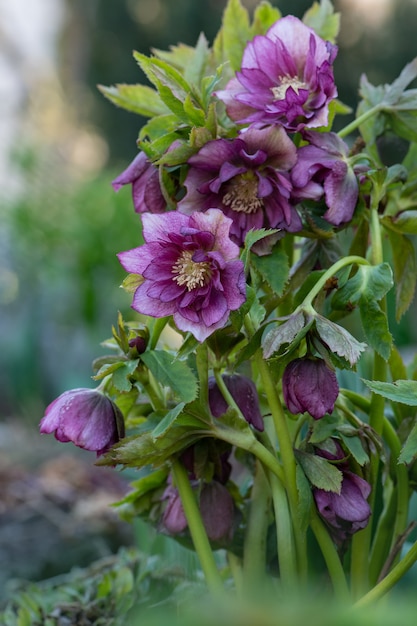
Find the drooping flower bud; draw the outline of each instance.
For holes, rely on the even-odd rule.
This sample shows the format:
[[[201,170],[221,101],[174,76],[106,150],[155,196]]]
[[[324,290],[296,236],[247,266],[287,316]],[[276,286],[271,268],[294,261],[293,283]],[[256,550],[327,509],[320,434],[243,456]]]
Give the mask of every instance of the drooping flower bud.
[[[40,433],[54,433],[55,438],[61,442],[72,442],[77,446],[84,449],[97,452],[97,456],[102,455],[124,436],[124,423],[122,413],[114,402],[98,390],[83,388],[77,388],[63,393],[46,408],[45,414],[40,423]]]
[[[260,411],[259,400],[256,387],[253,381],[248,377],[238,374],[224,375],[222,377],[228,390],[248,423],[258,430],[263,432],[264,428],[263,419]],[[219,417],[225,413],[229,407],[220,390],[214,377],[209,377],[209,401],[210,409],[214,417]]]
[[[330,528],[331,533],[336,543],[340,546],[351,535],[367,526],[371,512],[367,499],[371,491],[369,483],[364,479],[350,471],[342,469],[343,476],[340,494],[316,488],[312,492],[320,515]]]
[[[235,508],[233,498],[225,486],[215,480],[208,483],[203,483],[199,497],[199,507],[203,523],[208,537],[211,541],[224,544],[232,539]],[[168,501],[162,517],[162,525],[164,530],[171,535],[175,535],[180,534],[186,530],[188,524],[185,516],[184,511],[178,491],[175,487],[169,484],[161,499]],[[192,481],[193,488],[197,489],[198,481]]]
[[[328,367],[324,360],[312,358],[299,358],[289,363],[285,369],[282,380],[284,400],[289,411],[294,414],[307,412],[315,419],[320,419],[327,413],[332,413],[338,394],[339,388],[335,372]]]

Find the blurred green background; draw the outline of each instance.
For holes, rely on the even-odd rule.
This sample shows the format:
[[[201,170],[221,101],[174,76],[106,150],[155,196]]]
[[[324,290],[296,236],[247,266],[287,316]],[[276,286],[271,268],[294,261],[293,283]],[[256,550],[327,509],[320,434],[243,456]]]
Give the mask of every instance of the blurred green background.
[[[91,360],[102,353],[98,343],[108,337],[118,309],[129,312],[130,299],[119,287],[124,275],[115,253],[137,245],[138,218],[132,211],[129,188],[114,194],[110,182],[136,155],[135,139],[143,119],[114,107],[99,94],[96,85],[145,81],[131,54],[134,49],[148,54],[151,47],[166,48],[180,41],[193,45],[202,30],[211,42],[219,26],[226,0],[33,0],[3,0],[0,4],[0,94],[1,109],[0,180],[0,419],[21,418],[37,424],[46,404],[68,387],[90,386]],[[354,108],[358,100],[358,80],[363,71],[374,84],[393,81],[404,65],[417,55],[417,4],[415,0],[337,0],[334,7],[343,14],[335,72],[340,98]],[[308,0],[272,0],[284,15],[290,13],[300,16],[313,4]],[[417,332],[409,314],[398,333],[399,344],[414,344]],[[242,0],[250,10],[256,3],[251,0]]]

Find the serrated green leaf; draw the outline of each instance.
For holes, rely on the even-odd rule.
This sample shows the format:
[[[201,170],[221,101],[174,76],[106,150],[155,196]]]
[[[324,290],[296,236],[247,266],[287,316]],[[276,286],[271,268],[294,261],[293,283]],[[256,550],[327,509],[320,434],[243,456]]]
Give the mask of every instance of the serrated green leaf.
[[[281,18],[281,12],[278,8],[271,6],[271,4],[265,0],[264,0],[257,5],[254,12],[253,21],[251,28],[252,37],[258,34],[265,34],[272,25]]]
[[[137,114],[147,117],[151,117],[163,114],[167,111],[166,107],[155,90],[149,86],[138,84],[131,85],[125,84],[118,84],[108,87],[100,85],[98,87],[105,97],[117,106]]]
[[[339,431],[339,434],[349,452],[359,465],[362,466],[369,462],[369,457],[362,444],[360,437],[356,436],[349,436]]]
[[[269,285],[276,295],[282,295],[283,291],[288,280],[289,272],[289,268],[288,257],[281,245],[275,245],[270,254],[264,256],[260,256],[253,254],[251,257],[251,263],[256,269],[262,277]]]
[[[152,436],[155,441],[163,435],[164,435],[169,428],[173,425],[177,418],[181,413],[186,403],[183,402],[178,405],[169,411],[167,413],[157,426],[156,426],[152,432]]]
[[[310,513],[313,502],[313,497],[310,484],[302,468],[297,463],[296,468],[296,482],[297,490],[299,494],[298,517],[297,521],[300,525],[300,529],[305,530],[307,529],[310,519]]]
[[[185,362],[173,359],[172,355],[164,351],[155,350],[146,352],[141,355],[142,360],[152,373],[155,378],[161,385],[169,387],[182,401],[188,403],[192,401],[196,398],[198,390],[197,381],[195,374]]]
[[[314,2],[313,6],[303,15],[303,22],[314,30],[320,37],[333,43],[336,41],[340,27],[340,13],[335,13],[332,4],[329,0],[321,0],[320,3]]]
[[[347,360],[352,367],[359,359],[362,352],[366,349],[367,345],[355,339],[346,329],[322,316],[316,315],[315,320],[316,328],[322,340],[329,348],[333,352]]]
[[[130,391],[132,387],[132,383],[129,379],[138,366],[139,359],[135,359],[124,363],[113,373],[112,378],[112,383],[118,390],[122,392],[126,392]]]
[[[366,265],[361,265],[353,277],[348,280],[341,288],[337,290],[332,298],[332,307],[336,309],[343,309],[358,304],[362,297],[370,300],[380,301],[393,286],[392,270],[388,263],[383,263],[376,266]]]
[[[417,422],[411,430],[401,451],[398,460],[399,463],[403,463],[407,464],[413,462],[417,457]]]
[[[228,61],[233,71],[237,71],[240,67],[243,51],[251,37],[248,10],[244,8],[239,0],[229,0],[227,5],[223,14],[222,27],[215,39],[213,46],[217,65]]]
[[[375,393],[395,402],[399,402],[411,406],[417,406],[417,381],[413,380],[398,380],[393,383],[378,381],[372,381],[364,379],[363,382]]]
[[[279,351],[282,346],[298,342],[305,336],[313,322],[313,318],[306,321],[304,313],[301,310],[293,315],[281,325],[273,327],[266,335],[262,342],[264,358],[270,358],[274,353]]]
[[[178,128],[178,117],[171,113],[167,113],[167,114],[154,117],[150,121],[143,125],[139,133],[139,140],[141,141],[148,137],[152,141],[153,141],[169,133],[175,132]]]
[[[161,86],[167,87],[172,92],[173,96],[181,101],[185,98],[187,94],[191,92],[191,88],[181,73],[168,63],[160,59],[154,57],[150,58],[143,54],[136,51],[132,54],[148,78],[155,86],[160,91]]]
[[[360,312],[361,322],[367,344],[386,360],[388,360],[391,352],[392,344],[392,336],[389,330],[387,317],[375,300],[362,297],[360,301]]]
[[[396,297],[396,320],[399,322],[404,313],[407,311],[413,300],[417,278],[417,271],[416,256],[414,246],[408,237],[388,230],[393,260],[394,278]]]
[[[188,122],[190,126],[204,126],[205,122],[205,116],[204,111],[200,108],[194,105],[193,101],[190,95],[188,94],[185,99],[183,103],[183,109],[186,116]]]
[[[130,438],[124,439],[96,461],[96,465],[111,465],[120,464],[130,467],[143,467],[150,465],[157,467],[161,466],[175,454],[188,447],[203,436],[206,431],[195,428],[192,429],[187,426],[180,426],[176,424],[157,440],[154,440],[152,434],[148,432]]]
[[[241,259],[245,266],[245,270],[247,270],[249,265],[249,254],[251,249],[255,244],[263,239],[275,234],[279,231],[276,229],[268,229],[262,228],[248,231],[245,237],[244,249],[241,255]]]
[[[300,450],[296,450],[295,453],[297,460],[311,484],[315,487],[323,490],[340,494],[343,477],[342,472],[334,465],[330,463],[325,459],[319,456],[308,453]]]

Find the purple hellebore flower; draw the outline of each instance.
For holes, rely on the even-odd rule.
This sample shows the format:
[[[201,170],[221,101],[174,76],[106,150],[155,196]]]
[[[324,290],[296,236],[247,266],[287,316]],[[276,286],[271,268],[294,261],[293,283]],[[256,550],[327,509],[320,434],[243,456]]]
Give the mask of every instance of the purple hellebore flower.
[[[241,69],[222,91],[216,93],[217,97],[225,102],[227,113],[232,120],[242,123],[260,122],[270,124],[281,124],[290,131],[298,131],[305,127],[315,127],[326,126],[328,122],[328,103],[338,95],[333,76],[332,64],[337,53],[337,47],[329,42],[323,40],[310,28],[297,18],[291,15],[279,19],[268,31],[265,35],[257,35],[246,47],[242,57]]]
[[[209,483],[204,483],[199,494],[199,506],[204,526],[208,537],[211,541],[216,542],[225,543],[231,540],[233,532],[234,514],[234,502],[232,497],[226,487],[217,481],[214,480]],[[175,487],[169,485],[161,498],[169,500],[162,517],[162,526],[168,534],[175,535],[184,532],[188,525],[178,491]],[[194,488],[198,488],[195,483]]]
[[[243,262],[238,259],[239,248],[229,237],[230,221],[220,210],[212,209],[204,213],[195,213],[190,216],[174,211],[159,215],[147,213],[142,216],[145,245],[119,254],[118,258],[126,271],[143,276],[143,281],[135,291],[132,307],[140,313],[158,318],[173,315],[174,322],[181,331],[190,332],[201,342],[227,322],[230,312],[239,308],[246,299],[245,291],[246,287]]]
[[[351,220],[357,203],[359,188],[354,168],[349,164],[349,146],[333,132],[324,133],[305,131],[302,136],[310,143],[298,149],[298,160],[291,172],[291,178],[293,185],[293,198],[297,200],[306,199],[318,200],[324,195],[326,204],[328,208],[322,217],[333,225],[338,226]]]
[[[241,411],[246,421],[259,431],[264,431],[264,426],[263,419],[260,411],[258,394],[254,382],[248,377],[238,374],[224,375],[222,376],[227,388]],[[214,377],[209,377],[209,402],[210,410],[214,417],[218,418],[225,413],[229,407],[220,390]]]
[[[77,446],[84,449],[97,452],[97,456],[103,454],[124,436],[124,423],[122,414],[118,407],[106,396],[98,390],[82,388],[77,388],[63,393],[46,408],[45,414],[40,423],[40,433],[54,433],[56,439],[61,442],[72,442]]]
[[[212,140],[205,144],[188,162],[190,166],[185,182],[187,193],[177,206],[180,211],[189,214],[197,210],[205,211],[213,207],[221,209],[226,216],[232,219],[230,236],[239,246],[243,245],[246,233],[251,229],[276,228],[291,232],[301,231],[302,226],[301,220],[295,209],[290,203],[291,187],[288,171],[295,165],[297,159],[295,146],[282,127],[274,126],[263,128],[253,126],[241,132],[237,138]]]
[[[317,488],[313,489],[313,494],[317,507],[319,513],[329,526],[333,537],[336,543],[340,546],[351,535],[367,526],[371,512],[367,499],[371,491],[369,483],[364,479],[350,471],[342,469],[343,476],[340,494]]]
[[[127,184],[132,184],[132,195],[135,212],[140,213],[148,212],[155,213],[161,213],[165,211],[166,207],[166,202],[162,194],[160,185],[158,168],[151,163],[144,152],[139,152],[132,162],[111,184],[116,192],[123,186]]]
[[[283,375],[282,382],[284,400],[289,411],[294,414],[307,412],[315,419],[320,419],[327,413],[332,413],[338,394],[339,388],[335,372],[328,367],[323,359],[312,358],[299,358],[290,362],[286,367]]]

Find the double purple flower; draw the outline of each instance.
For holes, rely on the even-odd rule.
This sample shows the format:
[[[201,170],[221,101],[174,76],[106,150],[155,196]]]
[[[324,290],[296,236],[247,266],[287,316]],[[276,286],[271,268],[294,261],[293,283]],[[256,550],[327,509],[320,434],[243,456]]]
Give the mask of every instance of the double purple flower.
[[[265,35],[259,35],[246,45],[242,60],[241,69],[222,91],[217,92],[217,97],[226,103],[226,112],[232,120],[241,123],[261,122],[267,124],[280,124],[290,131],[298,131],[306,126],[313,128],[328,125],[328,105],[337,95],[332,66],[337,53],[337,47],[323,40],[310,28],[294,16],[287,16],[278,20]]]
[[[226,325],[231,311],[238,309],[246,298],[246,286],[243,263],[238,259],[239,248],[229,237],[230,221],[220,210],[212,209],[204,213],[195,213],[189,216],[176,211],[158,215],[147,213],[143,215],[143,236],[146,243],[139,247],[119,254],[118,258],[126,271],[140,275],[143,280],[135,291],[132,307],[140,313],[154,317],[172,316],[178,329],[191,332],[201,343],[217,329]]]
[[[322,133],[311,131],[303,131],[303,138],[310,143],[299,148],[297,152],[297,162],[291,171],[292,191],[292,197],[296,202],[305,199],[311,199],[317,201],[324,197],[327,209],[322,217],[333,225],[338,226],[348,222],[352,219],[358,198],[359,188],[356,172],[363,171],[363,166],[353,167],[349,160],[349,146],[333,132]]]
[[[274,126],[263,128],[253,125],[233,139],[219,139],[207,142],[188,162],[190,166],[185,182],[187,192],[185,196],[178,204],[178,209],[182,212],[189,214],[197,210],[204,211],[214,207],[222,210],[224,214],[232,220],[230,235],[233,241],[242,247],[247,232],[252,229],[271,228],[292,232],[300,231],[302,227],[301,219],[290,201],[292,187],[288,171],[296,164],[297,155],[295,146],[282,127]]]

